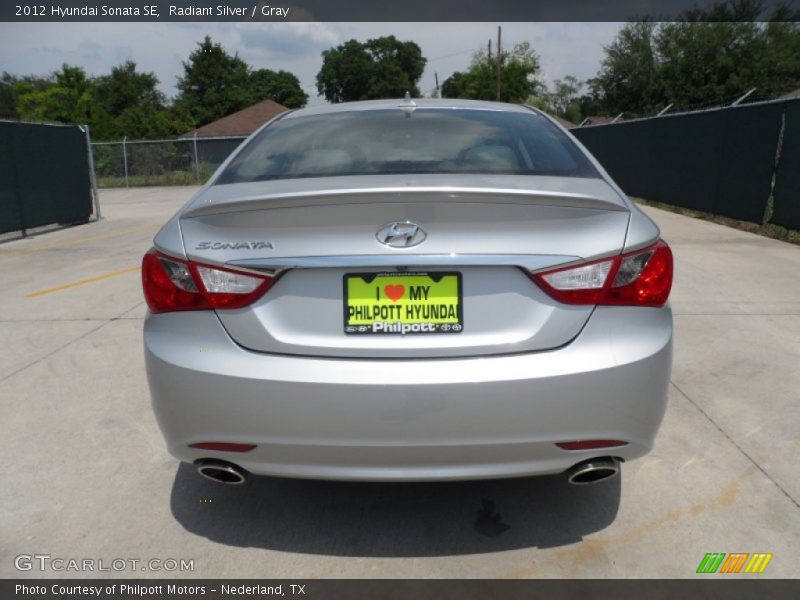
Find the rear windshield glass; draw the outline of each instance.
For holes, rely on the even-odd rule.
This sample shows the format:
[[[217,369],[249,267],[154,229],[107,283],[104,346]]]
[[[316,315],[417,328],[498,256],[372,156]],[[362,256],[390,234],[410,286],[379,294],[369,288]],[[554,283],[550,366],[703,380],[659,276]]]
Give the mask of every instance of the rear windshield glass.
[[[578,177],[598,177],[596,171],[571,140],[545,118],[537,114],[492,110],[416,108],[409,115],[398,108],[342,112],[281,119],[266,128],[251,141],[221,174],[216,183],[223,184],[278,179],[352,175],[448,173],[547,175]]]

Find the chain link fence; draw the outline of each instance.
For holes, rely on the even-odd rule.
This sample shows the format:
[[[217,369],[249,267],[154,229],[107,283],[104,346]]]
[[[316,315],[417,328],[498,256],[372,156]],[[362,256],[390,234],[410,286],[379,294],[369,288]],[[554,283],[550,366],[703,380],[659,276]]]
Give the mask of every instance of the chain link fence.
[[[224,160],[245,140],[246,136],[227,136],[223,137],[202,137],[165,140],[128,140],[92,143],[92,150],[99,187],[128,187],[170,185],[190,185],[204,183]]]

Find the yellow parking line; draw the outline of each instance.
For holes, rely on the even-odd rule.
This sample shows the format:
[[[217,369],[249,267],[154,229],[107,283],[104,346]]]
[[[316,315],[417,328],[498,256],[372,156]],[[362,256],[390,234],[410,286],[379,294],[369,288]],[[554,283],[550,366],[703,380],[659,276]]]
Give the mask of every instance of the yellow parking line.
[[[0,257],[23,255],[46,250],[61,249],[80,244],[98,240],[119,237],[131,233],[139,232],[147,230],[154,230],[153,226],[139,226],[121,230],[113,231],[58,243],[30,248],[25,248],[17,250],[0,250]]]
[[[27,298],[33,298],[49,294],[90,283],[104,280],[135,271],[139,270],[140,266],[136,266],[110,272],[100,275],[69,283],[54,287],[30,293],[25,296]]]

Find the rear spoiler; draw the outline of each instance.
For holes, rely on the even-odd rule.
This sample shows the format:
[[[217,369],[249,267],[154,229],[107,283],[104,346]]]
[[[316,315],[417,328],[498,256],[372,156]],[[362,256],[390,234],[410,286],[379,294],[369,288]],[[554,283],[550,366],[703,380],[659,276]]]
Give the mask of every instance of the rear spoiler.
[[[627,207],[609,200],[590,195],[549,190],[542,191],[513,188],[487,188],[440,186],[405,186],[397,187],[316,190],[265,195],[244,196],[219,202],[202,200],[189,206],[180,217],[187,218],[279,208],[291,208],[330,205],[387,202],[452,202],[546,205],[607,211],[630,212]]]

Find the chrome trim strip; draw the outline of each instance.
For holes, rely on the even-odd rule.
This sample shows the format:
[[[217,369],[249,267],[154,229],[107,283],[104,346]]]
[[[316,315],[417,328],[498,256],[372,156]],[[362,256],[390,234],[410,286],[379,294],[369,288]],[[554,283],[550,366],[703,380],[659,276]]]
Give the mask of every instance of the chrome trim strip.
[[[515,266],[534,272],[553,267],[584,262],[580,257],[564,255],[520,255],[498,254],[459,254],[416,255],[412,254],[286,257],[232,260],[224,263],[228,266],[252,270],[273,275],[289,269],[320,268],[400,268],[410,270],[420,267],[503,266]]]

